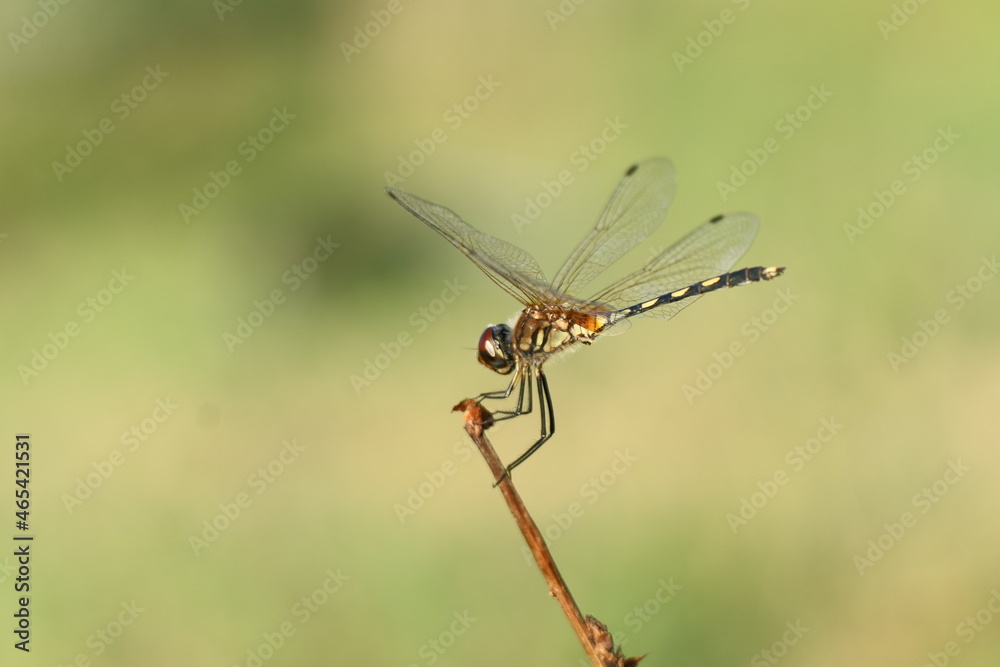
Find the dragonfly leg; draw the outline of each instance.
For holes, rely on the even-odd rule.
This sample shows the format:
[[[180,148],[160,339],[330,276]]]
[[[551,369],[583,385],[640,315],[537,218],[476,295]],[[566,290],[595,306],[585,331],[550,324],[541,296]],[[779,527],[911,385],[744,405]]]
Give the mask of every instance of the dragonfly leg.
[[[514,385],[518,384],[518,393],[517,404],[513,410],[499,410],[493,413],[493,422],[500,421],[531,413],[533,409],[532,387],[530,383],[528,372],[518,370],[506,390],[500,390],[482,394],[475,400],[480,401],[487,399],[503,400],[509,397],[513,390]],[[527,387],[527,408],[524,401],[526,385]]]
[[[539,397],[539,409],[541,420],[541,434],[539,439],[526,451],[505,468],[504,472],[495,484],[499,483],[505,476],[509,477],[513,469],[525,461],[547,441],[555,433],[555,422],[551,396],[546,377],[542,371],[538,370],[536,379]]]
[[[530,414],[533,410],[533,389],[527,374],[523,374],[519,381],[518,400],[514,410],[499,410],[493,413],[493,422],[501,421],[513,418],[525,414]],[[525,408],[524,401],[525,394],[527,394],[527,405]]]
[[[512,378],[508,386],[505,390],[499,390],[483,393],[476,397],[476,402],[480,402],[485,399],[505,399],[509,397],[513,390],[514,385],[521,382],[521,390],[523,393],[523,374],[518,371]]]

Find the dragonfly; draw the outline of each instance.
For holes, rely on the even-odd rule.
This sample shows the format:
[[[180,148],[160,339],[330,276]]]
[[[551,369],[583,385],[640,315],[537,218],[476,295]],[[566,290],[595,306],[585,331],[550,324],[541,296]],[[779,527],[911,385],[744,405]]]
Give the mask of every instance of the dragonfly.
[[[539,438],[507,467],[501,477],[507,476],[549,440],[555,432],[555,420],[550,390],[543,367],[548,358],[594,342],[598,337],[626,330],[631,319],[640,315],[669,320],[703,294],[725,288],[774,279],[784,273],[785,267],[759,266],[729,271],[750,246],[760,226],[759,217],[747,212],[716,215],[649,260],[645,265],[584,299],[579,296],[606,269],[658,229],[676,193],[676,173],[671,160],[656,157],[629,166],[596,223],[549,282],[534,257],[517,246],[474,228],[450,209],[389,186],[385,189],[393,199],[455,246],[501,288],[520,302],[524,309],[508,324],[488,325],[478,341],[477,361],[498,374],[511,376],[507,388],[478,395],[473,401],[508,399],[517,387],[517,397],[514,409],[494,412],[492,422],[532,413],[536,390],[542,429]]]

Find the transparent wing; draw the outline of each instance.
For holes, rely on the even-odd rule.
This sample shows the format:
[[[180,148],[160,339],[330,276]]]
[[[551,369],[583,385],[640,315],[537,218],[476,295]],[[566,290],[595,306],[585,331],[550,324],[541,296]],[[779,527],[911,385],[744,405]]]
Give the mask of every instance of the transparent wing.
[[[594,228],[568,258],[553,281],[554,288],[563,294],[578,295],[601,272],[650,235],[662,223],[676,190],[676,177],[672,162],[664,158],[653,158],[630,167],[616,188]]]
[[[512,244],[475,229],[448,208],[430,202],[395,188],[386,187],[388,194],[402,206],[445,238],[476,264],[487,276],[524,305],[551,302],[551,290],[536,260],[527,252]]]
[[[605,303],[616,308],[623,308],[727,272],[750,246],[759,228],[759,218],[752,213],[736,213],[716,217],[704,223],[653,259],[643,267],[613,284],[593,297],[592,301]],[[692,297],[649,310],[644,315],[668,320],[698,297]]]

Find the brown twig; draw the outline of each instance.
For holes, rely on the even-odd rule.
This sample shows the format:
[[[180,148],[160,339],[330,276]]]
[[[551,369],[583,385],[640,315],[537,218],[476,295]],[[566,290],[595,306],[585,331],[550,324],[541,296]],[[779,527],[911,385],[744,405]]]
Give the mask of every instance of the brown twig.
[[[528,512],[496,452],[483,431],[493,424],[492,414],[473,399],[465,399],[453,409],[464,412],[465,428],[487,463],[500,490],[548,585],[550,594],[557,599],[592,664],[596,667],[634,667],[642,658],[625,658],[620,650],[616,649],[605,625],[592,616],[583,617],[556,565],[541,533]]]

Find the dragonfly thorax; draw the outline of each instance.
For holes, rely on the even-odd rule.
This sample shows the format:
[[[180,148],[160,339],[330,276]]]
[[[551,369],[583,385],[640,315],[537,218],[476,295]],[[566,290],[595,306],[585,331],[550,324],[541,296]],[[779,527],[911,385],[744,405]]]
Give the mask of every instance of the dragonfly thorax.
[[[576,343],[590,344],[607,321],[604,317],[557,308],[526,308],[518,318],[511,333],[513,349],[524,357],[544,358],[557,352],[567,350]]]

